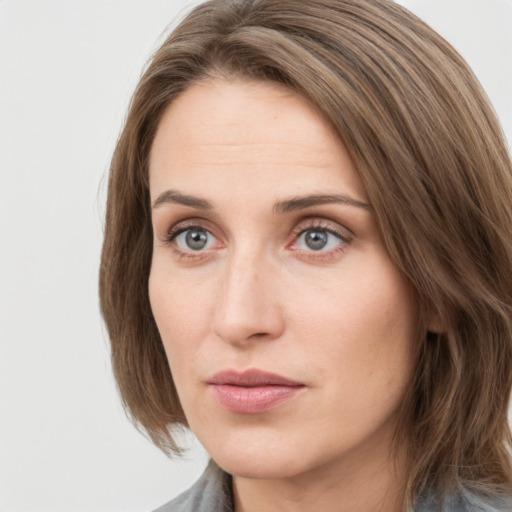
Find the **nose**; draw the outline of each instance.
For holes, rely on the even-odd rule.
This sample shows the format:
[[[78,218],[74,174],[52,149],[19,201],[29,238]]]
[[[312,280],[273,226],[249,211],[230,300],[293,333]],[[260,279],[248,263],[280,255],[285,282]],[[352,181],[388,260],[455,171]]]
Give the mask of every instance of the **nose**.
[[[242,346],[247,346],[248,342],[259,340],[272,340],[278,338],[284,330],[284,321],[282,308],[279,299],[281,295],[279,288],[280,284],[277,271],[274,266],[267,261],[261,256],[240,254],[231,258],[226,262],[213,319],[213,331],[219,338],[231,344]]]

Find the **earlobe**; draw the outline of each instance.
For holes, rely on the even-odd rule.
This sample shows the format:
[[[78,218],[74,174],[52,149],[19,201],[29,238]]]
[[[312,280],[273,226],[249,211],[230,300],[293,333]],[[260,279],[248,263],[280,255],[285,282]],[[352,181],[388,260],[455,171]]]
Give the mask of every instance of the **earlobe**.
[[[446,329],[443,328],[440,322],[430,322],[427,329],[427,332],[437,335],[442,334],[446,332]]]
[[[441,315],[440,311],[431,311],[428,319],[427,328],[427,332],[438,335],[446,333],[448,328],[449,322],[445,315]]]

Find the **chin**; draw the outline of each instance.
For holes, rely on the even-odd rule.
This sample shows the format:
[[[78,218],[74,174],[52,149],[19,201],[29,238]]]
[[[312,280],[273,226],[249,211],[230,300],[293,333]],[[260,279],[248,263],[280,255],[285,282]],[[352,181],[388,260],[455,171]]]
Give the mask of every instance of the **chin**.
[[[260,454],[252,458],[235,456],[235,457],[230,456],[213,458],[218,465],[224,470],[230,474],[241,478],[254,479],[266,479],[270,480],[288,478],[301,474],[305,470],[295,461],[291,461],[280,456],[273,456],[269,454]]]
[[[294,477],[308,471],[309,467],[315,465],[311,454],[305,453],[302,443],[295,443],[289,438],[281,436],[263,438],[263,435],[257,443],[241,436],[234,436],[223,443],[215,446],[208,446],[207,442],[205,447],[215,462],[224,470],[230,474],[243,478],[258,479],[278,479]],[[257,439],[259,434],[255,433],[253,437]]]

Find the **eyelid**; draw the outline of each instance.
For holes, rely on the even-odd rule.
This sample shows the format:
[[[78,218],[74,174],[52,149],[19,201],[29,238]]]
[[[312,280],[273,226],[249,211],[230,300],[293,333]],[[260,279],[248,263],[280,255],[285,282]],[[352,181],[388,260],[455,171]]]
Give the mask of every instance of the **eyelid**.
[[[353,240],[354,234],[347,228],[336,222],[320,218],[313,218],[309,219],[305,219],[299,222],[292,230],[292,235],[296,238],[305,231],[317,229],[320,230],[324,230],[333,234],[345,241],[349,242]]]
[[[215,233],[217,230],[211,227],[211,223],[204,218],[195,218],[189,218],[173,223],[167,230],[161,238],[162,243],[171,249],[175,254],[179,260],[192,263],[202,261],[206,258],[212,256],[212,250],[223,248],[223,243],[221,237]],[[179,246],[176,239],[183,233],[194,228],[206,231],[210,236],[214,238],[214,247],[210,247],[203,250],[194,251],[193,249],[184,248]]]
[[[177,237],[181,233],[189,229],[196,228],[204,230],[208,232],[217,239],[219,239],[219,236],[217,236],[212,228],[210,223],[204,219],[198,218],[188,218],[181,221],[176,222],[170,226],[164,235],[164,241],[169,243]]]
[[[314,218],[312,219],[305,219],[299,223],[293,228],[290,241],[287,245],[288,248],[297,252],[303,257],[319,261],[323,259],[331,258],[337,254],[346,250],[348,245],[352,242],[355,237],[353,233],[347,228],[336,222],[321,218]],[[300,236],[307,231],[314,231],[315,229],[327,232],[339,238],[340,242],[334,247],[325,251],[319,251],[299,249],[296,245]]]
[[[335,254],[346,250],[348,245],[352,242],[355,236],[351,230],[335,221],[320,217],[315,217],[311,218],[305,218],[301,220],[293,227],[284,248],[292,250],[303,257],[317,260],[332,258]],[[218,229],[209,221],[203,218],[187,218],[171,225],[170,227],[161,239],[164,244],[170,246],[175,253],[179,256],[186,259],[195,259],[207,257],[212,255],[211,251],[217,249],[226,247],[221,235],[217,234]],[[205,230],[217,241],[218,245],[202,251],[189,250],[178,247],[175,240],[181,233],[194,228]],[[304,232],[315,229],[325,231],[340,239],[340,243],[334,247],[326,250],[307,250],[296,247],[298,239]]]

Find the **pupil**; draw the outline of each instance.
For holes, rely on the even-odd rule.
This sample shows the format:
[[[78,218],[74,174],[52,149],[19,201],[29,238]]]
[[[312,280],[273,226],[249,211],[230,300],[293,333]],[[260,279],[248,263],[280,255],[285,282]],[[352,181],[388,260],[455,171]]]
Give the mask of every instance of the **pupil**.
[[[207,242],[207,233],[203,230],[189,230],[186,235],[186,242],[189,248],[193,250],[201,250],[206,246]]]
[[[310,231],[306,233],[305,242],[308,247],[313,250],[319,250],[323,248],[327,243],[327,233],[324,231]]]

